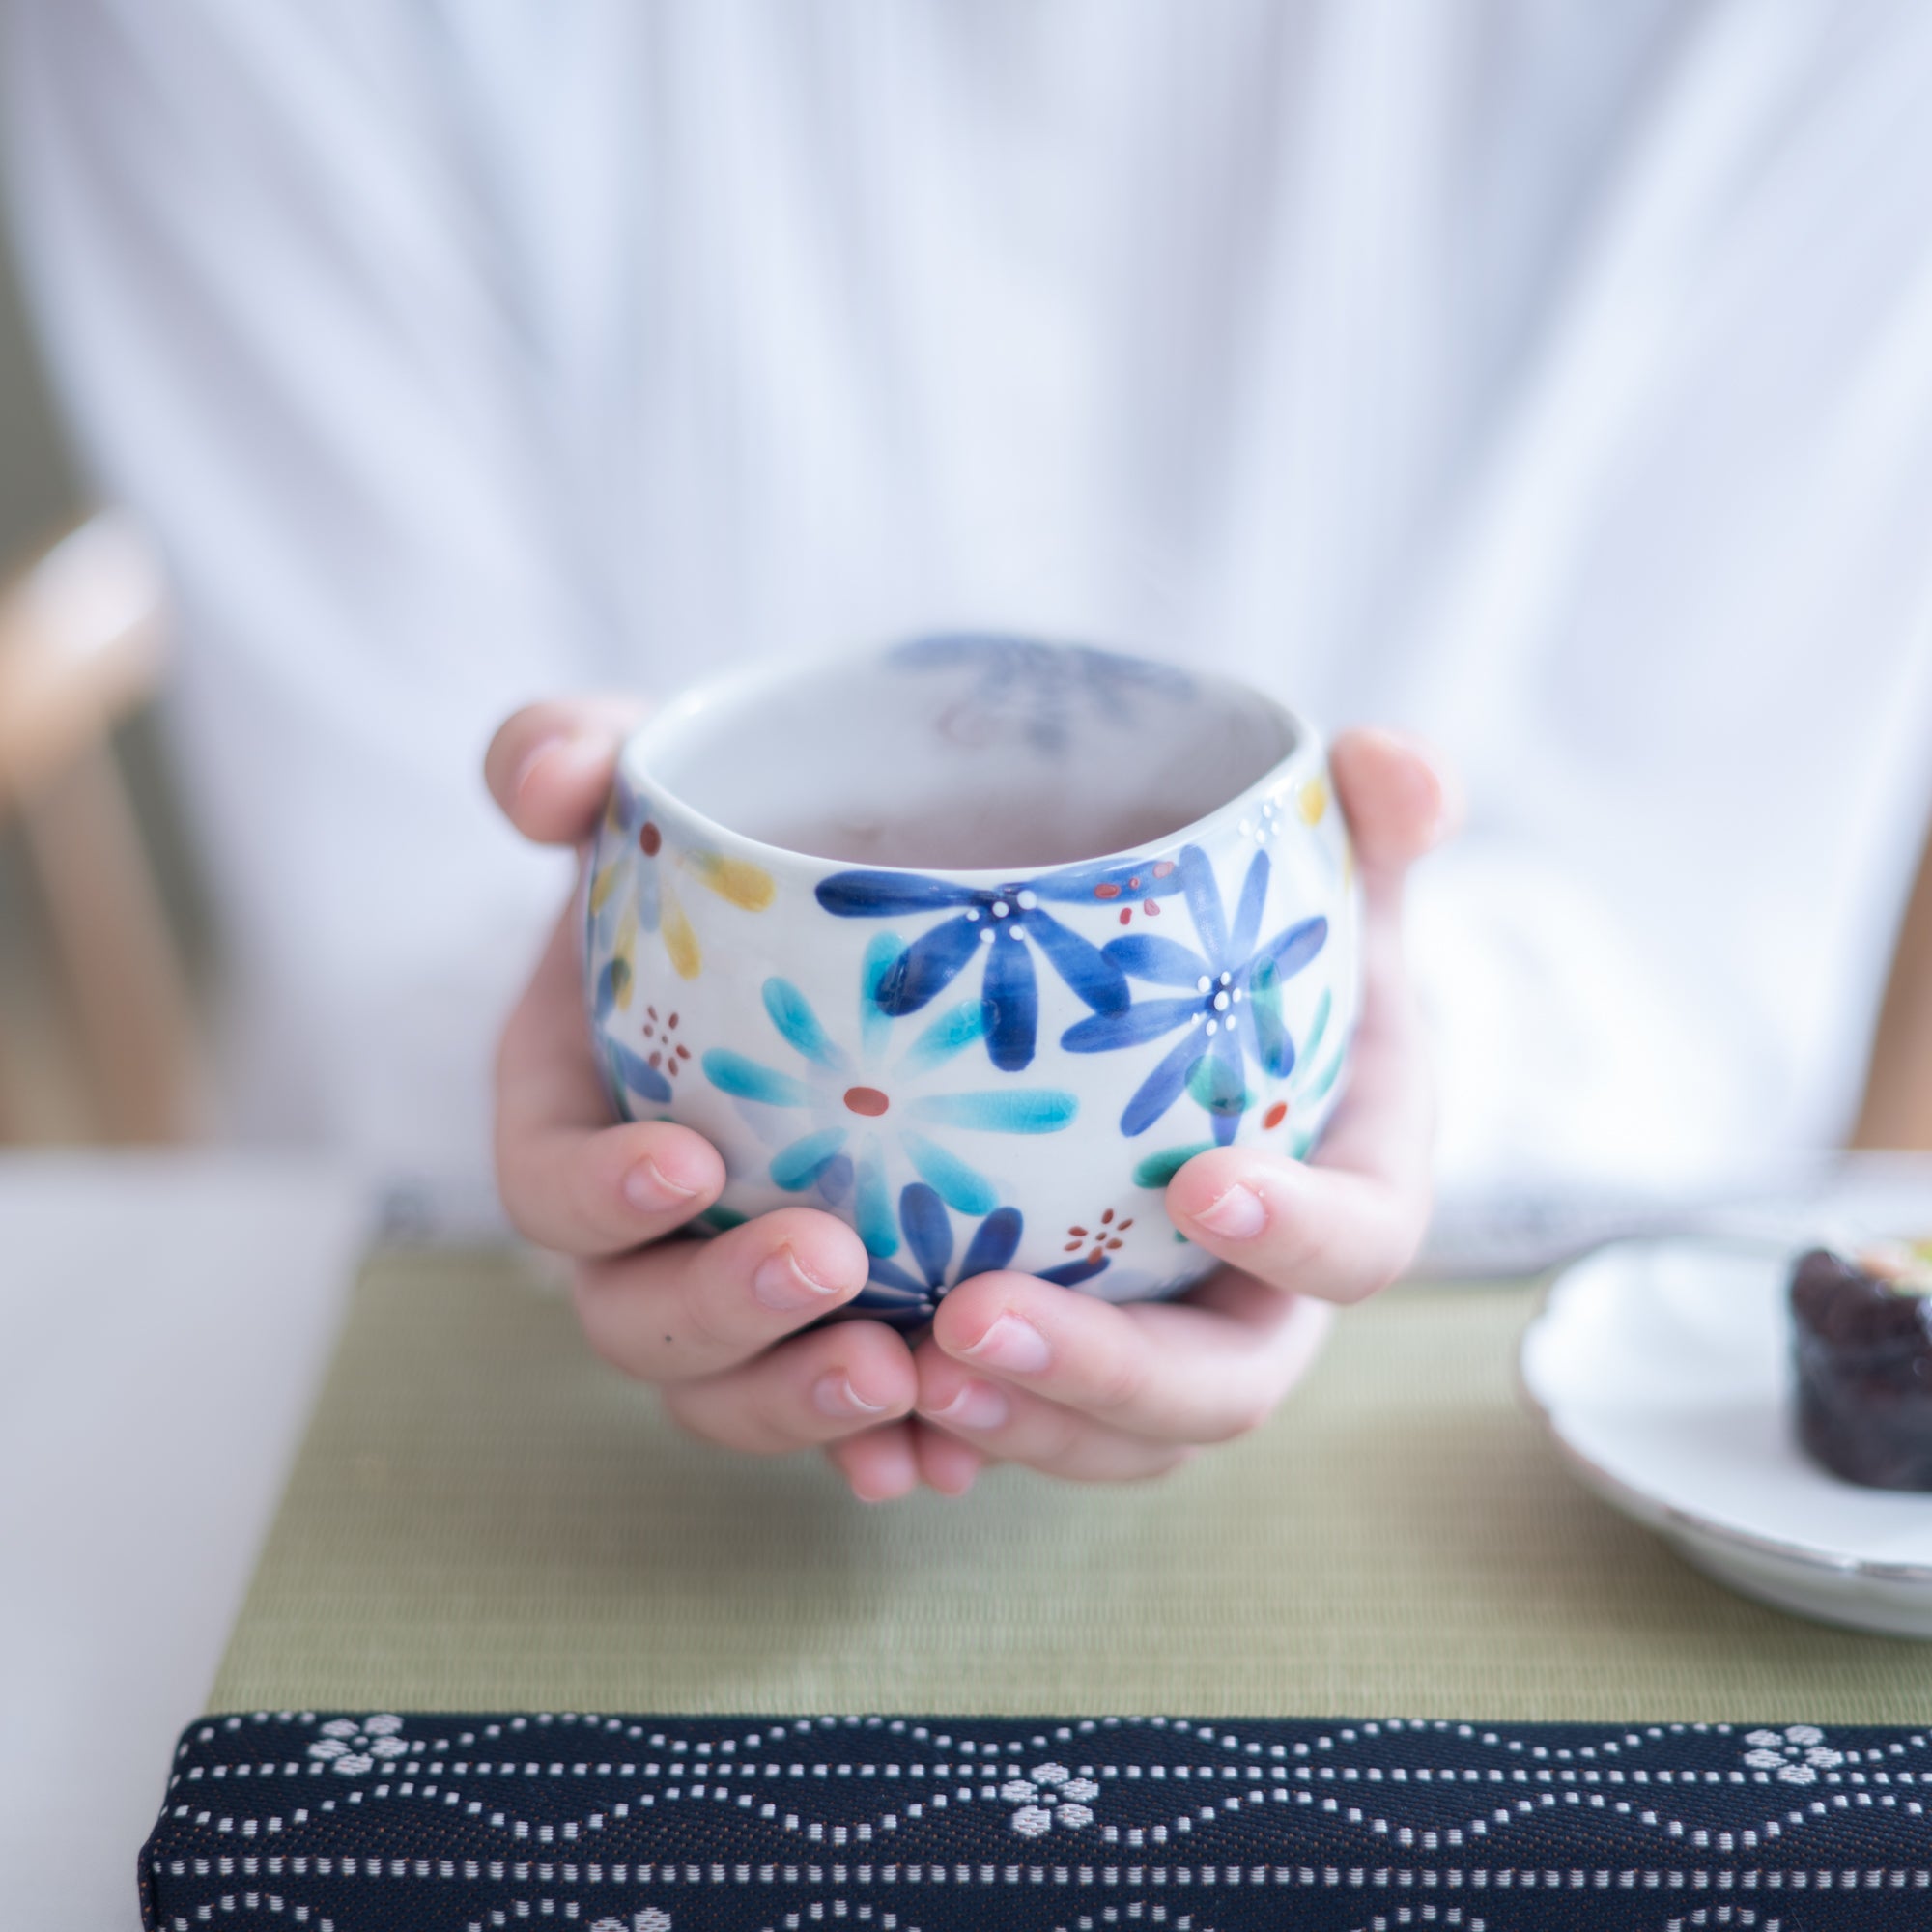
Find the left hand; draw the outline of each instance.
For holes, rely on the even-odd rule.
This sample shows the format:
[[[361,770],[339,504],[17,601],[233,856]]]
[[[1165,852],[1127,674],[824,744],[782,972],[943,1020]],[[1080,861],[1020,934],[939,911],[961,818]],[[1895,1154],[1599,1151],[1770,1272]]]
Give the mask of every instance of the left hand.
[[[918,1347],[915,1416],[880,1429],[929,1488],[958,1496],[989,1463],[1013,1463],[1069,1480],[1117,1481],[1162,1475],[1207,1445],[1234,1438],[1264,1421],[1317,1355],[1337,1304],[1360,1301],[1397,1278],[1413,1259],[1428,1220],[1434,1103],[1420,1018],[1402,954],[1402,894],[1407,868],[1446,834],[1454,813],[1449,783],[1423,751],[1389,732],[1345,732],[1331,748],[1330,771],[1352,836],[1365,895],[1365,1002],[1350,1056],[1348,1094],[1311,1164],[1238,1146],[1203,1152],[1178,1172],[1164,1197],[1174,1225],[1228,1264],[1178,1301],[1117,1306],[1021,1273],[992,1272],[960,1284],[941,1301],[931,1335]]]

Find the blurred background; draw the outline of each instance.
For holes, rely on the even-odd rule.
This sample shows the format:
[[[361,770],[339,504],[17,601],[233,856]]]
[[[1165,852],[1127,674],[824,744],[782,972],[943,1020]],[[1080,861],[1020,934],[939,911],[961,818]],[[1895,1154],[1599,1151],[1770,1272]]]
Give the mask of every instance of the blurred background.
[[[30,571],[86,520],[93,505],[58,419],[23,306],[12,239],[0,201],[0,572],[15,620],[0,659],[0,1141],[29,1144],[170,1139],[194,1133],[207,1123],[204,1055],[213,953],[211,924],[159,738],[154,704],[166,663],[165,628],[131,639],[83,613],[80,638],[53,642],[42,622],[31,639],[19,633],[31,596]],[[124,1039],[123,994],[97,997],[89,947],[133,948],[171,983],[135,993],[137,1014],[182,1031],[173,1039]],[[53,862],[76,845],[84,870],[133,864],[138,883],[118,904],[78,905]],[[146,554],[107,556],[112,544],[94,547],[91,570],[146,569]],[[49,771],[44,754],[57,744],[67,754]]]
[[[1415,948],[1444,1071],[1443,1171],[1465,1187],[1674,1186],[1842,1145],[1932,1139],[1932,1020],[1886,993],[1901,930],[1932,959],[1932,884],[1920,869],[1932,774],[1932,174],[1922,104],[1932,27],[1900,5],[1449,9],[1424,31],[1349,7],[1237,7],[1210,33],[1181,9],[917,8],[889,35],[861,8],[572,10],[560,19],[380,7],[354,19],[204,2],[166,28],[126,0],[24,1],[1,130],[43,336],[94,461],[166,541],[171,584],[129,526],[98,523],[34,347],[14,247],[0,250],[0,1140],[30,1143],[229,1137],[352,1149],[386,1184],[489,1214],[489,1043],[561,895],[567,865],[518,847],[481,796],[480,749],[512,705],[559,689],[671,690],[724,665],[957,622],[1118,642],[1248,675],[1326,723],[1393,722],[1443,744],[1471,785],[1471,830],[1416,882]],[[1882,1006],[1890,1025],[1884,1094],[1865,1082]]]

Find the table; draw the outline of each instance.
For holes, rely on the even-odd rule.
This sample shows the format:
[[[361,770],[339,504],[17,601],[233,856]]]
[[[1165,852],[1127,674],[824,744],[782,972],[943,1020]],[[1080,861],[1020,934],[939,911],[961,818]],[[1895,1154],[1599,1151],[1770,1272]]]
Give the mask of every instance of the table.
[[[355,1260],[372,1230],[368,1192],[349,1175],[313,1159],[209,1155],[11,1155],[0,1159],[0,1861],[22,1924],[127,1928],[135,1924],[131,1851],[150,1823],[176,1731],[209,1701],[218,1660],[313,1398]],[[802,1464],[775,1482],[787,1492],[817,1473]],[[235,1656],[234,1692],[251,1654]],[[1041,1510],[1062,1508],[1056,1492],[1042,1492]]]
[[[186,1736],[144,1867],[157,1924],[182,1932],[260,1900],[353,1926],[486,1927],[542,1918],[773,1931],[840,1918],[950,1932],[1147,1921],[1350,1932],[1431,1919],[1407,1901],[1474,1899],[1491,1930],[1785,1922],[1903,1932],[1932,1895],[1921,1824],[1932,1776],[1932,1689],[1918,1646],[1802,1622],[1724,1592],[1572,1482],[1511,1388],[1533,1285],[1400,1288],[1346,1314],[1309,1383],[1263,1429],[1158,1485],[1078,1490],[996,1471],[962,1504],[922,1495],[885,1512],[859,1509],[819,1463],[751,1463],[680,1438],[648,1396],[587,1354],[558,1285],[508,1250],[413,1249],[372,1257],[209,1703]]]
[[[313,1159],[220,1154],[11,1153],[0,1159],[0,1868],[7,1874],[9,1924],[119,1932],[137,1926],[133,1853],[151,1823],[176,1733],[203,1704],[309,1408],[369,1217],[365,1193],[348,1174]]]

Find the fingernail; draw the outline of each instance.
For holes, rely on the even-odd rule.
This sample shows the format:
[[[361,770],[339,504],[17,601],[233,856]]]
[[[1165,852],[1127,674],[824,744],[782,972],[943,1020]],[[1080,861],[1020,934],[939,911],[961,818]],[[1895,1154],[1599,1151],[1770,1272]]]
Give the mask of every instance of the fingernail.
[[[833,1371],[822,1377],[814,1386],[811,1399],[819,1411],[829,1416],[842,1418],[859,1415],[875,1415],[884,1412],[885,1405],[867,1402],[855,1390],[848,1376],[842,1371]]]
[[[1260,1234],[1266,1225],[1267,1211],[1262,1198],[1250,1187],[1238,1183],[1231,1187],[1206,1209],[1194,1216],[1199,1225],[1222,1239],[1240,1240],[1251,1238]]]
[[[1010,1313],[1003,1313],[975,1345],[959,1351],[976,1361],[1017,1373],[1036,1373],[1046,1368],[1052,1358],[1048,1342],[1036,1328]]]
[[[654,1214],[670,1210],[693,1198],[696,1190],[678,1186],[667,1179],[652,1160],[646,1158],[639,1161],[627,1172],[622,1182],[622,1192],[628,1205],[639,1213]]]
[[[514,773],[511,783],[512,801],[518,801],[538,764],[552,757],[559,760],[564,771],[573,776],[603,775],[610,761],[611,753],[608,746],[595,737],[573,733],[548,736],[526,754]]]
[[[992,1385],[979,1382],[967,1382],[947,1406],[929,1412],[933,1420],[974,1430],[994,1430],[1004,1425],[1009,1413],[1009,1404],[1004,1393]]]
[[[788,1245],[768,1256],[756,1268],[751,1282],[753,1296],[766,1307],[779,1312],[791,1312],[822,1305],[837,1292],[832,1286],[819,1282],[804,1270]]]
[[[525,754],[512,775],[509,787],[512,804],[520,799],[526,783],[534,769],[556,749],[569,741],[563,734],[553,734],[542,739]]]

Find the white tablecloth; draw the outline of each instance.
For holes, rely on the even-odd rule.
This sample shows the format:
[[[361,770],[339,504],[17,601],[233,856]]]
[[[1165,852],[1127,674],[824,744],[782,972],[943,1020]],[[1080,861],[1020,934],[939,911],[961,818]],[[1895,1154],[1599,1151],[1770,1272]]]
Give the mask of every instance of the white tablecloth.
[[[125,1932],[139,1925],[134,1857],[156,1812],[177,1730],[200,1711],[324,1366],[348,1280],[369,1225],[360,1192],[346,1177],[315,1164],[232,1155],[16,1154],[0,1157],[0,1926],[7,1932]]]

